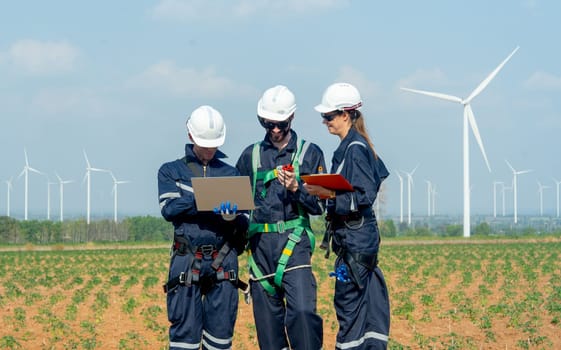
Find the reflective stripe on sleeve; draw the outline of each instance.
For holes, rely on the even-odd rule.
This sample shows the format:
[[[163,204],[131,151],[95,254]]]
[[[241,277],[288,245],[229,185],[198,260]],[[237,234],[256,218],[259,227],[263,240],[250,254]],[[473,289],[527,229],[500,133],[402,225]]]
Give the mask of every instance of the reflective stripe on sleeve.
[[[176,186],[184,190],[188,191],[192,193],[194,192],[192,187],[186,185],[179,182],[176,182]]]

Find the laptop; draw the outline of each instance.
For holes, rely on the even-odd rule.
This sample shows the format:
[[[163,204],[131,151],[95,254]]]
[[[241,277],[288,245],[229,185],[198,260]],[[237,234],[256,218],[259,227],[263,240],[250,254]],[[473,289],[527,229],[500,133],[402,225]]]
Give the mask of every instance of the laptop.
[[[255,209],[249,176],[228,176],[226,177],[195,177],[191,178],[197,209],[199,211],[212,211],[223,202],[230,202],[232,206],[236,203],[238,210],[251,210]]]

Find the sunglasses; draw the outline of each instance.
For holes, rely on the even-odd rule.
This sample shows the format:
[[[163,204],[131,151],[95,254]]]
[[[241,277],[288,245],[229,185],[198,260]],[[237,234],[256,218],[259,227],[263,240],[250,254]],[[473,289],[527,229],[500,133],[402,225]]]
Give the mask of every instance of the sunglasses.
[[[283,130],[287,128],[290,124],[291,120],[290,119],[285,121],[278,122],[274,122],[266,120],[260,117],[258,117],[260,123],[265,129],[272,130],[277,127],[279,130]]]
[[[330,122],[342,113],[340,111],[336,111],[329,114],[326,114],[322,113],[321,115],[323,119],[329,122]]]

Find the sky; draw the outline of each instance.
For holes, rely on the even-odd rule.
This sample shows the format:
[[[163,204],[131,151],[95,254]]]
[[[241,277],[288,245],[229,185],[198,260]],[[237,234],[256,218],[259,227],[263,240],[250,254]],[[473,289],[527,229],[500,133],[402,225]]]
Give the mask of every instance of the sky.
[[[315,109],[327,85],[342,81],[354,84],[361,91],[367,127],[377,151],[392,174],[384,183],[382,213],[393,216],[400,213],[400,175],[413,170],[412,215],[427,215],[427,180],[436,187],[435,213],[460,215],[463,207],[462,105],[402,91],[403,87],[440,92],[464,98],[519,45],[519,50],[471,104],[491,169],[490,173],[470,130],[471,206],[472,214],[493,214],[493,181],[512,185],[512,173],[505,160],[517,170],[533,170],[518,177],[518,215],[532,215],[540,212],[538,181],[549,188],[543,190],[544,214],[555,215],[555,179],[561,180],[561,47],[556,43],[561,32],[561,2],[533,0],[466,1],[232,0],[138,0],[79,2],[67,0],[43,1],[4,1],[0,13],[0,213],[6,214],[8,187],[5,181],[11,180],[10,215],[22,219],[24,210],[24,156],[26,150],[30,166],[46,174],[29,173],[29,218],[47,218],[48,181],[56,184],[50,186],[50,218],[58,218],[60,197],[57,176],[74,182],[64,185],[64,217],[86,217],[85,151],[92,166],[111,170],[117,179],[131,182],[118,185],[119,215],[158,215],[157,171],[163,163],[182,157],[187,137],[185,122],[192,111],[200,105],[211,105],[222,113],[227,125],[226,143],[221,148],[233,166],[244,148],[265,135],[256,118],[257,101],[267,88],[280,84],[288,86],[296,95],[297,109],[293,126],[299,135],[321,146],[328,165],[340,139],[328,133]],[[92,173],[91,217],[113,216],[113,181],[108,173]],[[512,216],[513,192],[506,192],[506,214]],[[502,191],[498,189],[497,198],[500,212]]]

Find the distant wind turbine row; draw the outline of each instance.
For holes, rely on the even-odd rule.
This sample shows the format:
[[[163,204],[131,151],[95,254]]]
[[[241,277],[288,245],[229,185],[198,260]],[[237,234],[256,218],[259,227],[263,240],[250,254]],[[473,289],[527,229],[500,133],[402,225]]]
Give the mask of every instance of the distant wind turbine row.
[[[488,169],[491,173],[491,168],[487,158],[477,124],[472,110],[470,104],[474,98],[480,94],[516,52],[520,47],[516,47],[507,58],[502,61],[472,92],[469,96],[465,99],[451,95],[436,92],[432,92],[401,87],[405,91],[421,94],[453,102],[459,103],[463,105],[463,166],[464,170],[463,175],[464,179],[463,184],[464,206],[463,219],[463,237],[470,237],[470,188],[469,155],[469,148],[468,127],[470,127],[476,139]]]
[[[86,163],[86,173],[84,177],[87,186],[86,193],[87,191],[86,216],[86,220],[87,224],[90,224],[91,203],[91,172],[100,172],[109,173],[113,181],[112,193],[114,197],[114,213],[113,218],[116,223],[118,219],[117,214],[118,197],[117,186],[120,184],[128,183],[130,181],[117,180],[113,173],[109,170],[92,167],[84,149],[83,153]],[[50,182],[46,173],[40,171],[30,166],[26,149],[24,149],[25,164],[23,169],[18,178],[24,176],[24,220],[28,221],[29,174],[31,171],[40,175],[47,176],[47,219],[50,220],[50,200],[51,194],[50,189],[51,185],[56,185],[56,183]],[[59,187],[60,207],[60,212],[59,214],[61,223],[64,219],[64,185],[74,182],[71,180],[63,180],[57,172],[55,174],[58,180]],[[13,189],[12,182],[12,177],[10,180],[6,180],[5,182],[7,186],[6,211],[6,215],[10,217],[10,194]]]

